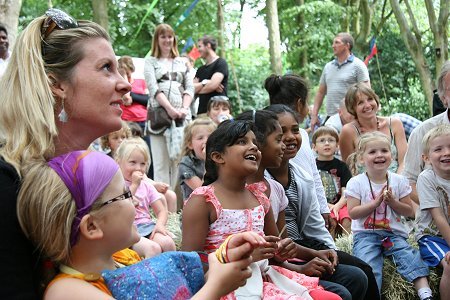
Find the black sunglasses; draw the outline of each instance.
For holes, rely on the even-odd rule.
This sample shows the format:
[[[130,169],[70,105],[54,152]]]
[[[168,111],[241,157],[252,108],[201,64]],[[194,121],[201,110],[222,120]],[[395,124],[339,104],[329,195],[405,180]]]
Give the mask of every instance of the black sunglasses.
[[[56,9],[52,8],[47,10],[45,14],[48,17],[44,21],[42,25],[41,30],[42,39],[45,40],[48,36],[55,28],[62,29],[77,28],[78,24],[76,20],[71,16],[63,11]]]
[[[107,201],[101,204],[100,208],[105,206],[106,205],[110,204],[114,202],[128,199],[132,198],[132,195],[130,191],[126,191],[125,193]]]

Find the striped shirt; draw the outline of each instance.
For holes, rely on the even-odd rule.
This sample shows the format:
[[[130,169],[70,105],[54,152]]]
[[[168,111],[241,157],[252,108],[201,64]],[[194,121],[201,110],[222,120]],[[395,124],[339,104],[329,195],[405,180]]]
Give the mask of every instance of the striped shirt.
[[[344,97],[350,85],[360,82],[370,81],[368,70],[365,64],[358,58],[352,54],[341,64],[339,64],[337,58],[326,64],[320,79],[320,84],[326,86],[326,96],[327,100],[326,105],[326,110],[328,117],[338,113],[339,103]]]
[[[285,187],[285,193],[288,199],[288,205],[285,210],[285,215],[286,227],[289,237],[293,240],[301,240],[302,236],[298,229],[297,220],[299,209],[298,203],[300,203],[302,199],[298,199],[302,196],[296,183],[294,179],[294,174],[289,166],[289,178],[287,187]]]

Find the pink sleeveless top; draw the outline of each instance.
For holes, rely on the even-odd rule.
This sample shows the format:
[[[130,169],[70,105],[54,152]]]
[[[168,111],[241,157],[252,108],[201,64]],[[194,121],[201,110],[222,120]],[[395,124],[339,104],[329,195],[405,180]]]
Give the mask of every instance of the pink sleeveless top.
[[[199,195],[205,197],[205,201],[214,205],[217,217],[216,221],[209,225],[209,231],[206,239],[204,251],[208,253],[215,251],[224,241],[229,235],[248,231],[252,231],[257,233],[263,235],[264,223],[264,218],[270,207],[270,201],[264,193],[266,187],[263,182],[246,185],[246,189],[248,190],[255,196],[259,203],[259,205],[251,209],[224,209],[214,193],[214,187],[210,185],[197,188],[191,195]]]

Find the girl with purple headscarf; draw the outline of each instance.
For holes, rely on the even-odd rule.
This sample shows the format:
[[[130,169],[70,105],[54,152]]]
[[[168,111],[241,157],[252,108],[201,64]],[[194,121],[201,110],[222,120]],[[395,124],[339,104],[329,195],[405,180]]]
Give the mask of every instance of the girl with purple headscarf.
[[[214,299],[241,285],[250,274],[246,269],[250,262],[247,257],[253,246],[261,243],[258,236],[247,233],[245,237],[240,236],[234,247],[238,261],[220,265],[214,255],[208,257],[210,265],[211,278],[200,291],[204,282],[202,265],[198,253],[170,252],[142,262],[136,252],[127,248],[140,239],[134,224],[135,209],[132,196],[115,161],[103,153],[88,151],[76,151],[53,158],[47,163],[40,162],[30,165],[18,198],[18,211],[19,221],[24,232],[42,254],[58,266],[60,272],[49,284],[44,295],[44,299],[91,299],[104,298],[108,295],[118,299],[138,298],[144,296],[148,299],[179,299],[195,297]]]

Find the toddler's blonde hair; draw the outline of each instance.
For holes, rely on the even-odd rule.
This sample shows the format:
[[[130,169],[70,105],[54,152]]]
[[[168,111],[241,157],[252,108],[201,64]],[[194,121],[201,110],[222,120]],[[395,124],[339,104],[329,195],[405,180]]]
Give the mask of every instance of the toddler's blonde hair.
[[[143,139],[139,137],[131,137],[124,140],[117,149],[115,155],[114,153],[114,158],[120,166],[120,162],[129,159],[133,151],[136,150],[140,151],[143,155],[146,162],[146,172],[148,172],[149,167],[151,163],[151,158],[149,149],[147,145]]]
[[[383,133],[378,131],[373,131],[375,132],[370,132],[362,134],[359,138],[355,152],[354,152],[348,157],[346,162],[353,176],[358,175],[358,161],[362,156],[362,155],[366,149],[367,144],[371,142],[378,141],[385,142],[391,152],[391,142],[388,136]]]
[[[122,124],[122,128],[116,131],[108,133],[108,134],[101,137],[101,141],[100,139],[102,149],[107,150],[105,149],[110,149],[109,142],[109,136],[115,133],[119,133],[119,134],[123,132],[125,134],[126,138],[130,138],[132,135],[131,129],[129,127],[127,122],[122,120],[121,122]]]
[[[424,155],[428,155],[430,150],[430,143],[436,138],[440,136],[450,135],[450,125],[448,124],[442,124],[432,129],[426,133],[422,140],[422,152]]]

